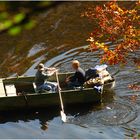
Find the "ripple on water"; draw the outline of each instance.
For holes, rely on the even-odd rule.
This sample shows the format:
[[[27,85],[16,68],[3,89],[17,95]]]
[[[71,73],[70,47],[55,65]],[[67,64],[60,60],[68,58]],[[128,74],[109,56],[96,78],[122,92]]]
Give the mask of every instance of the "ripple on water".
[[[71,61],[74,59],[76,59],[80,61],[81,65],[82,68],[86,69],[90,67],[94,67],[97,64],[99,64],[99,58],[97,57],[98,53],[88,52],[90,51],[86,48],[84,48],[88,46],[86,45],[87,46],[78,47],[67,51],[53,58],[45,63],[46,66],[50,66],[59,67],[59,69],[61,72],[72,71],[71,65]],[[86,51],[84,50],[87,49]]]
[[[87,114],[82,116],[78,116],[74,118],[69,118],[69,123],[73,123],[80,126],[84,127],[88,127],[104,125],[120,125],[128,123],[136,119],[137,115],[137,112],[132,105],[132,104],[127,103],[118,101],[114,101],[114,102],[108,105],[101,110],[92,112],[90,112]]]

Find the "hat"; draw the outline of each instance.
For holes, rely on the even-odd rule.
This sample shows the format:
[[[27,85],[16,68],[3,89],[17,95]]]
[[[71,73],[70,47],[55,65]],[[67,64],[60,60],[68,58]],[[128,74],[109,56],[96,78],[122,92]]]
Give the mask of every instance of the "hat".
[[[40,63],[38,66],[38,69],[42,71],[44,70],[44,64]]]

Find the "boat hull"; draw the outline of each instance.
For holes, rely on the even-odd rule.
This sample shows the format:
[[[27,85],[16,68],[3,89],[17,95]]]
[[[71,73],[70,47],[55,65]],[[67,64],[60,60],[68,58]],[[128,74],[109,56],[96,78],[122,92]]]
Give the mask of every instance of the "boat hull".
[[[13,84],[16,90],[15,96],[14,94],[8,95],[8,92],[5,93],[5,95],[4,97],[2,93],[2,97],[0,94],[0,111],[15,110],[29,109],[34,108],[38,108],[42,107],[44,108],[52,106],[56,106],[60,105],[59,94],[57,93],[42,93],[40,94],[35,92],[33,85],[35,76],[26,77],[22,76],[21,77],[7,78],[3,78],[2,80],[4,88],[4,89],[8,86]],[[61,92],[64,105],[64,106],[72,104],[93,103],[100,103],[102,100],[102,90],[101,92],[95,89],[91,88],[86,88],[70,90],[63,88],[64,86],[65,88],[65,79],[73,73],[61,73],[57,76],[59,77],[60,85],[62,89]],[[110,81],[110,82],[106,84],[103,86],[103,90],[107,90],[111,89],[115,81]],[[49,81],[56,81],[56,77],[55,76],[51,76],[49,79]]]
[[[57,93],[43,93],[39,94],[35,93],[33,94],[29,94],[17,96],[5,97],[0,98],[0,111],[9,110],[17,110],[26,109],[43,107],[43,108],[52,106],[56,106],[60,105],[59,94]],[[69,92],[67,91],[62,91],[62,95],[64,106],[67,105],[74,104],[91,103],[97,103],[101,102],[101,98],[102,94],[92,89],[93,90],[83,90],[85,91],[77,90]]]

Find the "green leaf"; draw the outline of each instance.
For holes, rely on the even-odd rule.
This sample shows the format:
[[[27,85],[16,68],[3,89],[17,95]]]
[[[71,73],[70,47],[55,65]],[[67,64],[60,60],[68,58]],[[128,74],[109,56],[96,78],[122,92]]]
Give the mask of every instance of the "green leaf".
[[[21,27],[19,26],[15,26],[17,27],[11,27],[13,28],[9,29],[8,33],[11,35],[14,35],[12,36],[16,35],[21,32]]]
[[[29,22],[24,25],[25,29],[28,29],[26,30],[33,28],[35,26],[36,22],[34,20],[30,20]]]
[[[4,23],[4,27],[5,29],[11,27],[13,23],[12,22],[11,20],[8,20],[4,21],[3,25]]]
[[[25,17],[25,14],[24,13],[20,13],[14,16],[14,22],[17,23],[21,22]]]

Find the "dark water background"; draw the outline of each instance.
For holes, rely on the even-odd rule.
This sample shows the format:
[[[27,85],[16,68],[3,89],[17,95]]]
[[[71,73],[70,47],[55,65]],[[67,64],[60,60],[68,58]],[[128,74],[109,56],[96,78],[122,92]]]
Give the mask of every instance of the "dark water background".
[[[140,138],[140,100],[139,91],[135,91],[128,89],[128,84],[139,83],[140,75],[140,71],[130,62],[124,67],[114,66],[109,66],[108,70],[112,73],[119,69],[120,71],[116,76],[116,86],[114,91],[105,93],[103,99],[103,103],[98,105],[84,106],[77,106],[65,107],[65,111],[68,116],[68,122],[64,124],[61,121],[58,108],[51,108],[44,110],[38,109],[30,111],[12,112],[5,114],[0,114],[0,138],[76,138],[91,138],[95,139],[104,138],[119,138],[117,139],[126,138]],[[60,69],[61,72],[72,71],[70,64],[72,59],[77,59],[81,62],[81,66],[85,69],[99,64],[99,52],[91,52],[88,48],[88,43],[86,40],[92,30],[93,23],[91,23],[86,19],[80,17],[81,12],[83,12],[88,5],[98,3],[100,2],[66,2],[52,9],[33,17],[35,19],[39,21],[36,27],[30,31],[24,31],[17,37],[12,37],[5,34],[0,35],[0,76],[3,77],[21,75],[34,75],[36,71],[36,65],[40,62],[44,63],[47,66],[54,66]],[[122,3],[129,7],[133,6],[129,2],[127,3]],[[107,42],[112,46],[113,44]],[[136,53],[140,54],[140,52]]]

